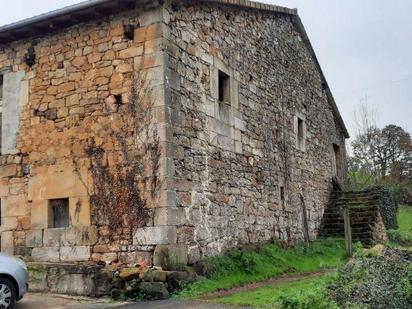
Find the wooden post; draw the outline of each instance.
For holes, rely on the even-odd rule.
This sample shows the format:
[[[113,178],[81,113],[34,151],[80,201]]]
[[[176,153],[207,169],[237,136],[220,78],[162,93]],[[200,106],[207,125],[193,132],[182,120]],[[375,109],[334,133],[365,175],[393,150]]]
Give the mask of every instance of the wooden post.
[[[303,219],[303,229],[304,239],[306,247],[307,249],[309,246],[310,239],[309,232],[309,228],[308,224],[307,211],[303,194],[301,192],[300,196],[302,209]]]
[[[346,250],[348,255],[351,256],[352,256],[353,252],[352,239],[351,227],[350,220],[350,214],[348,206],[343,209],[344,225],[345,236]]]

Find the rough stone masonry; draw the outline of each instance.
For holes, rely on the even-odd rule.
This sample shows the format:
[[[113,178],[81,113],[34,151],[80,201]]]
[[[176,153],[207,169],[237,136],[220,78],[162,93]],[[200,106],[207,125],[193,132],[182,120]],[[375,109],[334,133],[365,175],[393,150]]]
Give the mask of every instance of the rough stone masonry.
[[[177,263],[192,263],[206,256],[218,254],[241,243],[251,243],[277,238],[291,244],[304,240],[306,235],[316,238],[331,189],[332,177],[342,178],[345,165],[345,139],[348,134],[296,11],[275,6],[240,0],[202,1],[120,1],[113,0],[79,5],[0,29],[1,110],[2,114],[0,172],[1,220],[1,251],[22,256],[31,261],[60,263],[87,262],[161,264],[164,259],[173,259]]]

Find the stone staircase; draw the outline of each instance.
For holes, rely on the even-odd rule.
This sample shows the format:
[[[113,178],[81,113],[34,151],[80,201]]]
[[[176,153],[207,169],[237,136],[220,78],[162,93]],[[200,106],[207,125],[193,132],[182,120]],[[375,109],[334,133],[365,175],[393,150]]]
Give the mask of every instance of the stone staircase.
[[[343,208],[348,207],[349,209],[352,234],[352,240],[355,242],[359,241],[365,246],[370,246],[374,244],[376,240],[376,227],[380,217],[378,202],[379,197],[374,191],[361,191],[357,192],[336,192],[332,193],[331,200],[324,214],[320,232],[320,236],[327,237],[344,237],[344,229]]]

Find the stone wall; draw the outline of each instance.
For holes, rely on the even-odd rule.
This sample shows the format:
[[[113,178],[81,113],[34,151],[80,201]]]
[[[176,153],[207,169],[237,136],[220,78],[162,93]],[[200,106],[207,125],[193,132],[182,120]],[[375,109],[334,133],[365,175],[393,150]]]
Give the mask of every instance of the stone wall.
[[[161,6],[155,1],[150,6],[138,5],[138,9],[77,25],[30,40],[17,41],[0,48],[0,73],[20,81],[17,87],[24,94],[16,98],[11,95],[3,101],[3,110],[11,114],[5,150],[0,157],[1,251],[22,255],[38,262],[100,262],[126,264],[178,264],[196,261],[204,256],[217,254],[242,242],[259,242],[275,237],[292,244],[305,238],[305,225],[311,239],[316,237],[330,190],[331,177],[344,168],[344,159],[336,165],[335,149],[345,158],[344,129],[339,125],[317,64],[296,25],[293,11],[274,11],[247,8],[208,1],[167,1]],[[54,229],[50,204],[53,199],[66,199],[70,221],[68,227]],[[20,106],[9,106],[14,101]]]
[[[3,148],[0,160],[1,234],[1,252],[22,255],[31,260],[43,262],[78,262],[83,261],[133,263],[143,262],[151,265],[154,246],[133,242],[133,233],[138,227],[153,225],[154,206],[161,207],[164,203],[164,190],[159,180],[164,173],[165,165],[162,155],[165,141],[164,118],[164,85],[162,40],[163,34],[163,11],[157,6],[146,9],[142,7],[99,20],[93,20],[31,40],[17,41],[0,48],[0,73],[4,75],[3,126]],[[53,228],[50,201],[54,199],[68,199],[70,222],[67,228]]]
[[[205,256],[217,254],[242,242],[264,241],[274,237],[291,244],[304,239],[304,209],[311,239],[316,237],[330,192],[331,178],[335,173],[333,143],[340,148],[341,158],[345,158],[345,143],[344,132],[337,122],[322,83],[321,75],[311,54],[296,27],[292,16],[264,11],[241,9],[237,7],[181,1],[167,7],[166,22],[169,28],[166,39],[168,59],[167,68],[167,93],[168,121],[167,134],[171,142],[168,148],[170,188],[177,200],[168,208],[179,216],[173,223],[177,226],[177,243],[188,246],[189,262]],[[219,102],[219,71],[230,77],[230,104]],[[302,146],[297,139],[300,121],[302,123],[303,137]]]

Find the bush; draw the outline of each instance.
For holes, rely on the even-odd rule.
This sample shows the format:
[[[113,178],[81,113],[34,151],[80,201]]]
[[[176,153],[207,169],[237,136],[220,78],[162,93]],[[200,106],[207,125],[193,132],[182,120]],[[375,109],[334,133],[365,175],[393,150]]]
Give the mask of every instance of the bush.
[[[382,256],[378,256],[355,258],[350,261],[338,271],[337,275],[333,281],[327,285],[328,294],[338,305],[344,308],[369,308],[406,309],[412,307],[412,254],[393,249],[386,249]]]
[[[398,229],[398,221],[397,217],[398,211],[398,204],[393,193],[385,187],[381,186],[377,186],[373,188],[372,187],[372,191],[376,193],[379,197],[378,202],[380,213],[382,217],[386,229]]]

